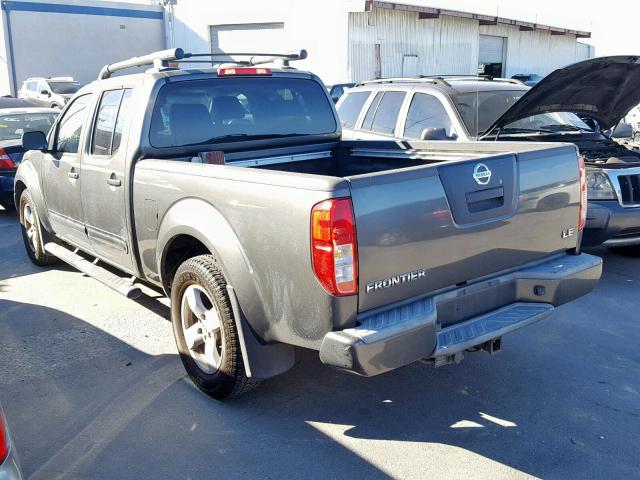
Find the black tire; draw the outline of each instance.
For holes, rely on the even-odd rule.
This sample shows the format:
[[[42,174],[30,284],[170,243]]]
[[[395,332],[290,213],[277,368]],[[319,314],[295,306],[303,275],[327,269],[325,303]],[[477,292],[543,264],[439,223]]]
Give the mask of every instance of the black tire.
[[[220,400],[242,394],[256,387],[261,381],[246,377],[238,334],[231,305],[226,288],[226,280],[217,265],[213,255],[201,255],[187,260],[180,265],[173,279],[171,293],[171,313],[174,335],[181,360],[189,376],[197,387],[211,397]],[[219,364],[216,370],[210,373],[204,371],[193,357],[193,350],[188,349],[183,326],[184,315],[193,315],[192,310],[186,310],[188,302],[185,297],[187,290],[191,285],[207,294],[203,298],[211,303],[208,307],[215,310],[219,319],[220,329],[219,337],[222,344]]]
[[[43,237],[42,228],[36,208],[28,190],[24,190],[21,195],[20,200],[19,218],[21,227],[22,236],[26,251],[31,261],[38,266],[46,266],[60,262],[56,257],[48,254],[43,248]],[[31,213],[32,219],[30,222],[26,213],[28,207]]]
[[[633,245],[629,246],[615,247],[610,247],[609,250],[617,254],[630,257],[640,257],[640,245]]]

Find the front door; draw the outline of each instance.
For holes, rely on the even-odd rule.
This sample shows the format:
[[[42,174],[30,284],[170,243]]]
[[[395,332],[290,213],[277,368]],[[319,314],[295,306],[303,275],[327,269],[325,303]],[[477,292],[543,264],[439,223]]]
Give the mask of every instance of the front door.
[[[86,230],[96,255],[100,256],[127,271],[132,271],[133,265],[128,231],[126,194],[127,189],[125,172],[130,106],[132,92],[131,88],[103,91],[99,104],[95,122],[92,132],[89,153],[82,160],[83,178],[81,192]]]
[[[85,248],[90,246],[84,227],[83,211],[81,201],[81,186],[82,180],[81,163],[82,149],[87,133],[86,120],[92,105],[92,94],[87,94],[76,98],[64,112],[56,125],[50,151],[43,153],[43,186],[49,217],[56,234],[73,244]]]

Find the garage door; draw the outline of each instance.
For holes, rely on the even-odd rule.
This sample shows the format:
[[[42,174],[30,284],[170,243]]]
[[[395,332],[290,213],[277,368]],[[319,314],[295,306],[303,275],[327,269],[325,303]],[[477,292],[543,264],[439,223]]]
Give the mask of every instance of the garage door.
[[[272,23],[231,24],[221,25],[214,25],[210,26],[211,43],[212,53],[239,52],[250,52],[261,53],[284,52],[289,51],[286,47],[286,40],[284,36],[284,23],[276,22]],[[233,60],[229,58],[227,60]]]
[[[506,39],[504,37],[485,35],[480,35],[479,40],[479,73],[495,76],[502,76],[504,67],[504,60]]]

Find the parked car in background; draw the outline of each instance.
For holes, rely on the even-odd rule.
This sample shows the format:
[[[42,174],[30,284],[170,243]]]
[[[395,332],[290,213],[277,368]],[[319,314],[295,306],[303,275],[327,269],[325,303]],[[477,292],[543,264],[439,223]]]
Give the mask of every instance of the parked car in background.
[[[21,480],[22,478],[21,472],[16,451],[3,410],[0,404],[0,480]]]
[[[345,137],[351,139],[388,139],[392,138],[429,140],[555,142],[571,142],[577,146],[587,165],[589,212],[583,238],[583,246],[605,245],[630,254],[640,253],[640,152],[614,136],[628,134],[625,123],[614,129],[629,110],[640,102],[640,64],[637,57],[620,56],[591,59],[555,71],[531,89],[515,80],[461,77],[437,77],[418,79],[395,79],[367,82],[352,89],[337,104]]]
[[[335,104],[343,94],[345,90],[353,87],[356,83],[341,83],[343,84],[338,84],[327,86],[330,96]]]
[[[324,364],[372,377],[425,358],[437,366],[457,362],[468,349],[498,352],[502,335],[547,317],[558,306],[586,294],[599,282],[602,259],[580,252],[580,234],[586,215],[584,168],[573,145],[506,143],[370,142],[342,142],[340,123],[326,88],[315,75],[289,68],[254,67],[255,53],[247,63],[186,71],[167,65],[189,55],[176,49],[105,66],[98,80],[82,88],[48,134],[31,131],[22,138],[29,150],[17,173],[15,194],[26,252],[37,266],[60,259],[130,298],[140,294],[135,278],[163,287],[171,300],[172,323],[180,358],[196,386],[217,399],[237,395],[255,386],[259,380],[282,373],[294,364],[294,345],[315,350]],[[109,78],[113,71],[146,64],[157,66],[143,73]],[[547,198],[555,204],[552,215],[537,206]],[[122,272],[117,275],[98,264],[101,260]]]
[[[517,74],[512,76],[511,78],[519,81],[523,83],[528,86],[533,86],[539,82],[543,77],[537,74],[530,73],[528,74]]]
[[[28,100],[37,105],[45,107],[56,108],[61,109],[75,93],[80,89],[81,85],[70,77],[51,77],[49,78],[35,77],[24,81],[19,92],[18,97]]]
[[[15,173],[24,153],[21,140],[23,132],[32,131],[48,131],[61,111],[54,109],[36,107],[27,100],[3,97],[0,101],[0,204],[6,209],[12,208],[14,204],[13,194]]]

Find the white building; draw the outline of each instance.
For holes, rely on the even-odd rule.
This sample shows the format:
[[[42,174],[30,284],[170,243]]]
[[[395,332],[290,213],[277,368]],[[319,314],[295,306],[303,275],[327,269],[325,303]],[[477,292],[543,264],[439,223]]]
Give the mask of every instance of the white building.
[[[240,0],[226,1],[178,0],[176,6],[167,6],[166,20],[168,44],[193,52],[284,51],[306,48],[310,58],[295,65],[316,72],[327,83],[358,81],[379,77],[426,74],[476,74],[483,71],[496,75],[509,76],[520,73],[535,73],[544,75],[557,68],[593,56],[593,47],[578,42],[578,38],[589,38],[591,33],[492,16],[375,0],[324,0],[320,2],[305,0]]]
[[[70,76],[83,83],[96,79],[101,68],[104,64],[165,48],[164,9],[159,6],[89,0],[3,0],[1,4],[0,29],[0,95],[15,94],[24,79],[31,77]]]

